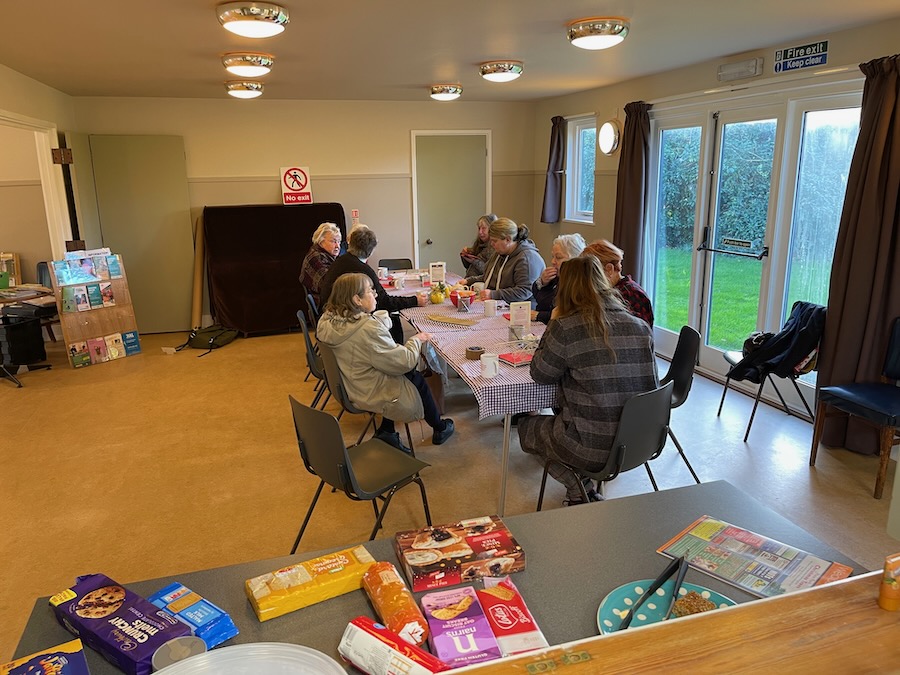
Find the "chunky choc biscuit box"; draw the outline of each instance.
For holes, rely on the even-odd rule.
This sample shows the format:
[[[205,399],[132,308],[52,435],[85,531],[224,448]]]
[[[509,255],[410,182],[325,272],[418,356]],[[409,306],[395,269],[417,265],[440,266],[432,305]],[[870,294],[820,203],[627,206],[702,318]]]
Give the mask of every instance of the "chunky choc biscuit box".
[[[57,620],[68,630],[128,675],[147,675],[152,672],[151,660],[154,653],[161,645],[176,637],[190,635],[190,628],[168,613],[103,575],[94,574],[78,578],[75,585],[51,597],[50,602]]]
[[[451,524],[427,527],[422,529],[398,532],[395,537],[395,551],[414,592],[436,589],[473,581],[483,577],[498,577],[523,570],[525,566],[525,553],[500,518],[496,516],[484,516]]]

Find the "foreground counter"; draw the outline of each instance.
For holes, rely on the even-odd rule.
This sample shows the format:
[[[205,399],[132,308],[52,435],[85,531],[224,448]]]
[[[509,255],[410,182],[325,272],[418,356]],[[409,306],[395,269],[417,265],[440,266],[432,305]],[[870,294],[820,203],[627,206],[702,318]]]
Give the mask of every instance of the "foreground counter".
[[[685,580],[701,584],[738,602],[738,607],[597,638],[597,608],[606,594],[623,583],[657,576],[670,560],[655,550],[705,513],[830,560],[850,565],[856,574],[868,571],[724,480],[579,506],[508,517],[504,520],[527,555],[527,568],[512,577],[551,645],[565,645],[591,638],[596,639],[517,661],[528,673],[547,672],[577,658],[564,656],[574,648],[593,659],[582,672],[597,672],[599,658],[604,668],[634,670],[644,662],[650,670],[697,657],[703,670],[734,670],[730,666],[715,668],[730,663],[730,653],[748,654],[761,662],[797,652],[800,659],[805,650],[833,648],[865,631],[875,659],[879,621],[892,625],[898,650],[897,615],[884,612],[875,605],[877,582],[868,576],[829,588],[762,601],[737,588],[692,569]],[[226,645],[254,642],[285,642],[309,646],[338,659],[337,646],[348,621],[359,615],[375,616],[361,589],[260,624],[244,594],[244,580],[323,554],[325,550],[136,582],[117,578],[144,598],[177,580],[227,611],[241,632]],[[67,641],[71,635],[57,623],[45,597],[37,600],[15,654],[20,657]],[[390,536],[364,544],[375,559],[397,563]],[[90,649],[86,651],[92,675],[120,672]],[[858,615],[849,599],[828,600],[830,593],[857,592]],[[506,661],[482,665],[482,672],[510,672]],[[359,519],[372,518],[371,509],[359,505]],[[441,523],[439,510],[435,509],[435,524]],[[669,646],[663,650],[655,640],[663,641]],[[76,570],[86,574],[107,570]],[[810,607],[823,601],[822,610]],[[831,607],[849,605],[836,612]]]

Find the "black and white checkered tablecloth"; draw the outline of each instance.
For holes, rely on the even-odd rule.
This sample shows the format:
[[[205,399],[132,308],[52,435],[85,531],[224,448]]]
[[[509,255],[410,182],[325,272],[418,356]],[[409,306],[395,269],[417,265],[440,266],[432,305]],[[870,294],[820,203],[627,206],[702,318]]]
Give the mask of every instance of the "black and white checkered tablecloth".
[[[480,346],[490,353],[500,353],[516,350],[508,340],[508,329],[504,327],[481,330],[447,331],[434,334],[432,343],[437,351],[473,390],[479,406],[479,420],[494,415],[515,414],[555,406],[558,396],[558,386],[537,384],[531,377],[528,364],[516,367],[500,362],[499,375],[490,379],[482,377],[480,361],[466,359],[465,352],[468,346]],[[540,336],[544,329],[542,323],[532,327],[532,332]]]
[[[411,322],[418,330],[431,333],[446,332],[463,332],[475,330],[479,331],[492,329],[497,330],[507,330],[508,322],[499,311],[495,317],[485,317],[483,302],[477,302],[472,304],[469,312],[461,312],[448,300],[441,304],[430,304],[423,307],[406,308],[400,311],[401,316]],[[428,319],[428,315],[437,315],[477,321],[474,326],[462,326]]]

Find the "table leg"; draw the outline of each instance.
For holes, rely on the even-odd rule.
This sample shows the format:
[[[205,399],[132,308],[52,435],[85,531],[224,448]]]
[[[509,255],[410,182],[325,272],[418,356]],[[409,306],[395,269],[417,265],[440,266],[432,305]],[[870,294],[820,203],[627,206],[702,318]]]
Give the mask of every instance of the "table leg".
[[[497,516],[504,517],[507,479],[510,445],[511,419],[512,415],[508,413],[504,417],[504,429],[502,451],[500,488],[499,502]]]

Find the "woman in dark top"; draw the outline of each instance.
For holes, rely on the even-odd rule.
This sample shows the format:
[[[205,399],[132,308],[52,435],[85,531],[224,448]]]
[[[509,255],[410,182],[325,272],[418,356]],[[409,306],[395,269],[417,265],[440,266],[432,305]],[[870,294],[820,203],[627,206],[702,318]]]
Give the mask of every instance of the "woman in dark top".
[[[599,259],[610,282],[620,294],[629,312],[635,316],[642,319],[652,328],[654,319],[652,304],[646,292],[631,276],[622,274],[624,254],[622,250],[607,240],[602,239],[593,242],[585,249],[584,253],[593,255]]]
[[[498,219],[495,214],[487,214],[480,217],[477,222],[478,235],[473,245],[462,249],[460,253],[460,258],[464,268],[466,277],[473,277],[483,274],[485,263],[493,252],[489,244],[489,231],[491,224]]]

